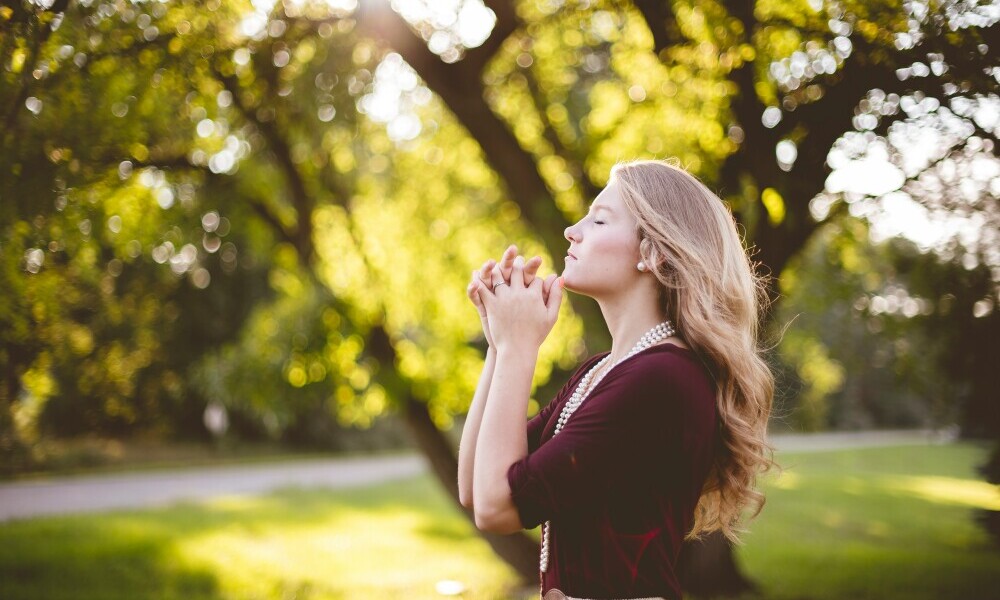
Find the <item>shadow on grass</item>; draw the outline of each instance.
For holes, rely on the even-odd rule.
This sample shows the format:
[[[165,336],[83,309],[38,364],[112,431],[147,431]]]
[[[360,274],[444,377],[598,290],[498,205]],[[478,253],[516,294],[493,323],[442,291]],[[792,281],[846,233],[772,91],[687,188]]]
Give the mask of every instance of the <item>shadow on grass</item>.
[[[136,521],[129,519],[111,518],[86,521],[66,519],[47,519],[43,522],[6,524],[0,528],[4,542],[0,547],[0,597],[8,600],[43,598],[49,600],[98,598],[105,600],[144,598],[174,598],[205,599],[218,597],[218,580],[209,569],[176,563],[169,550],[170,541],[176,533],[147,519]]]

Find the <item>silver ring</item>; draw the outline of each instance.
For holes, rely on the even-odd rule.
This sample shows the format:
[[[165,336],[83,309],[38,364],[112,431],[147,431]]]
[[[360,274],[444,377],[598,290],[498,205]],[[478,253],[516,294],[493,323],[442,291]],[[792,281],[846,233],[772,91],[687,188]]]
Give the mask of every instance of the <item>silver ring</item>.
[[[493,285],[493,291],[496,291],[497,288],[502,285],[509,285],[508,282],[502,280],[502,281],[499,282]]]

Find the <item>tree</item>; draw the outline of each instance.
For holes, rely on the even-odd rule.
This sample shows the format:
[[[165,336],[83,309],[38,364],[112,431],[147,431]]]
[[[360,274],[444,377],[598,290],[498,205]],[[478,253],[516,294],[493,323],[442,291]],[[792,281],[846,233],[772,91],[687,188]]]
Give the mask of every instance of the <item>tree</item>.
[[[720,186],[757,249],[762,266],[776,276],[816,230],[820,221],[808,210],[813,199],[822,193],[830,169],[825,158],[835,142],[856,127],[884,134],[899,116],[898,103],[909,97],[946,99],[979,98],[996,90],[995,57],[981,50],[996,42],[998,28],[985,6],[944,3],[933,8],[913,7],[907,20],[896,5],[832,3],[826,11],[799,4],[755,2],[707,2],[692,6],[681,3],[635,2],[652,36],[652,52],[683,78],[721,83],[725,91],[703,104],[720,124],[728,111],[732,121],[725,139],[708,126],[701,144],[702,156],[721,160],[716,176],[711,164],[695,170]],[[494,37],[519,38],[523,72],[508,76],[505,83],[525,87],[539,125],[520,139],[521,153],[557,160],[571,173],[585,174],[581,188],[597,187],[594,165],[608,137],[621,144],[621,137],[599,135],[613,129],[596,127],[579,133],[559,120],[592,125],[608,100],[593,103],[586,120],[575,121],[564,116],[572,105],[565,90],[554,84],[551,97],[535,75],[547,67],[535,40],[546,41],[546,26],[590,19],[599,32],[602,21],[621,19],[627,32],[631,7],[614,5],[622,11],[617,16],[587,3],[588,17],[569,11],[533,22],[530,8],[523,24],[509,4],[489,3],[498,17]],[[407,38],[399,18],[383,11],[376,33],[399,51],[477,139],[508,140],[503,156],[520,151],[482,106],[490,97],[484,83],[497,81],[481,75],[482,50],[475,51],[478,58],[451,63],[434,60],[423,45]],[[695,551],[689,565],[688,589],[700,593],[735,592],[749,585],[732,569],[721,578],[716,567],[725,553],[708,549],[709,563],[702,569]],[[523,177],[507,160],[491,160],[516,198],[538,198],[537,180]],[[615,61],[618,48],[613,43],[608,51],[613,74],[610,79],[634,101],[651,102],[649,86],[616,80],[638,75]],[[967,140],[984,140],[995,149],[996,133],[977,124],[967,113],[963,118],[976,132],[945,151],[944,157],[962,150]],[[528,210],[523,213],[536,229],[551,227]],[[615,114],[615,132],[629,130],[627,120]],[[627,50],[621,52],[645,67],[652,66]],[[578,72],[562,79],[580,85]],[[523,110],[513,112],[520,119],[529,118]],[[607,89],[594,84],[592,95]],[[760,150],[775,148],[776,158]],[[960,27],[966,28],[961,34],[947,33]],[[557,55],[574,56],[572,48]],[[723,542],[717,537],[704,547]]]
[[[996,381],[994,352],[986,340],[996,333],[996,312],[989,310],[994,285],[988,266],[946,259],[906,238],[896,237],[873,243],[868,221],[845,215],[823,226],[803,251],[790,262],[781,279],[783,301],[778,310],[777,320],[796,324],[785,333],[780,349],[780,358],[795,369],[803,389],[788,395],[780,411],[796,424],[796,429],[939,428],[959,423],[967,436],[992,438],[1000,428],[1000,415],[990,395]]]

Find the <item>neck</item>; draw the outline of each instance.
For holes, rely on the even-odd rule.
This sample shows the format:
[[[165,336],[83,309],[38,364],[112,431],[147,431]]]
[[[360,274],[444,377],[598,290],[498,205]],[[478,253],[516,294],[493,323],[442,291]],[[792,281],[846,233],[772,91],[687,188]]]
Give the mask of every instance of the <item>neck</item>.
[[[598,299],[598,302],[612,338],[611,365],[627,355],[645,333],[667,318],[664,309],[659,306],[658,295],[654,288],[653,293],[638,293],[630,296]]]

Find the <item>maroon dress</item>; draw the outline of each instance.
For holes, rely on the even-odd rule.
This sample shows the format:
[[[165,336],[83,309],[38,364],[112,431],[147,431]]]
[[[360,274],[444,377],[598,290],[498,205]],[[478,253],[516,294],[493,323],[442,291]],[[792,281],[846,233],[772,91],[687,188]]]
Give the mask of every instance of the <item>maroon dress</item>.
[[[656,596],[679,600],[682,595],[675,566],[683,539],[692,526],[694,510],[712,462],[718,427],[714,381],[693,352],[668,343],[649,348],[626,360],[609,372],[554,437],[554,430],[560,412],[584,374],[606,354],[590,357],[550,403],[527,423],[529,455],[510,466],[507,478],[522,525],[529,530],[550,519],[550,554],[548,570],[542,577],[542,594],[555,587],[568,595],[587,598],[634,598]]]

